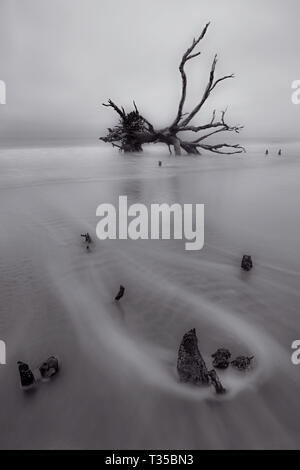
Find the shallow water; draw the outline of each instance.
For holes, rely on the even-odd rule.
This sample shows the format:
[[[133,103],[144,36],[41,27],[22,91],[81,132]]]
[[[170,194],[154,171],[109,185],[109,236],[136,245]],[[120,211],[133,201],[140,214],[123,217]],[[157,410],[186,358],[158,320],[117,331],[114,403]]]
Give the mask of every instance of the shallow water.
[[[157,148],[142,155],[123,156],[107,147],[0,149],[0,212],[2,229],[0,233],[1,258],[0,269],[0,338],[7,342],[7,366],[0,366],[0,427],[0,448],[104,448],[108,449],[157,448],[298,448],[300,443],[299,401],[300,391],[300,368],[291,364],[291,343],[300,337],[299,310],[300,241],[299,196],[300,159],[296,150],[289,148],[282,157],[271,156],[266,158],[258,148],[239,156],[170,157],[165,149]],[[203,251],[185,252],[183,241],[96,241],[96,207],[102,202],[117,203],[118,195],[127,195],[130,203],[205,203],[205,245]],[[228,347],[234,355],[255,354],[254,369],[246,374],[228,370],[219,375],[228,392],[224,397],[217,397],[211,388],[201,389],[179,384],[176,372],[177,350],[183,334],[195,326],[200,350],[210,367],[210,355],[219,347]],[[19,388],[16,360],[22,359],[35,367],[51,354],[59,355],[63,364],[60,375],[50,383],[40,385],[34,393],[24,394]],[[239,268],[243,253],[251,254],[254,261],[253,272],[245,274]],[[91,253],[87,253],[79,237],[88,230],[95,239]],[[125,296],[118,305],[113,300],[121,283],[127,288]]]

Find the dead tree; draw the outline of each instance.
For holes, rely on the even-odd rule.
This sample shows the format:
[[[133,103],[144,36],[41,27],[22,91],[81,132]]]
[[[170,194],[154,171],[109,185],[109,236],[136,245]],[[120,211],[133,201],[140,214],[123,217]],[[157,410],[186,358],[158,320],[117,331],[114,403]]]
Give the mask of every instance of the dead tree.
[[[105,137],[101,137],[100,140],[111,143],[114,146],[125,152],[137,152],[142,151],[142,145],[146,143],[155,143],[160,142],[168,145],[169,149],[173,147],[176,155],[180,155],[182,149],[189,154],[200,154],[201,149],[219,154],[237,154],[245,151],[243,147],[238,144],[216,143],[215,144],[207,143],[207,139],[216,134],[224,132],[228,133],[232,132],[239,133],[243,126],[229,125],[225,120],[226,110],[221,112],[219,119],[215,110],[213,111],[212,116],[209,122],[198,125],[193,125],[192,121],[198,114],[206,103],[211,94],[220,83],[228,79],[234,78],[234,74],[226,75],[216,79],[215,75],[217,62],[217,55],[214,56],[211,67],[208,82],[200,100],[190,112],[185,113],[184,109],[187,93],[187,77],[185,69],[187,62],[199,56],[201,52],[195,50],[206,34],[210,23],[207,23],[199,37],[193,39],[192,43],[182,57],[179,67],[182,86],[181,91],[181,95],[176,116],[173,122],[169,126],[162,129],[155,129],[153,125],[145,118],[140,114],[135,103],[133,111],[126,113],[123,107],[119,107],[110,99],[107,104],[103,103],[104,106],[113,108],[119,116],[119,122],[114,128],[108,128],[108,133]],[[186,139],[185,135],[191,136],[196,133],[196,138]]]

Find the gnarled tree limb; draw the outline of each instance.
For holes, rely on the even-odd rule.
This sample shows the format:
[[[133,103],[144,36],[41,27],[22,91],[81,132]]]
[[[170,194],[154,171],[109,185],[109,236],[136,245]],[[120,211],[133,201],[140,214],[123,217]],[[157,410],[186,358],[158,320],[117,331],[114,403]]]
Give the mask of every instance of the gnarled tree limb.
[[[183,55],[179,68],[182,80],[182,89],[181,98],[179,104],[177,115],[171,127],[172,128],[178,125],[178,124],[182,118],[183,114],[183,109],[185,102],[186,98],[187,82],[187,77],[184,69],[186,62],[200,55],[202,52],[196,52],[198,53],[191,54],[199,43],[204,37],[206,33],[210,23],[207,23],[199,37],[196,40],[194,37],[192,44]]]
[[[196,48],[206,34],[210,23],[207,23],[198,37],[193,39],[192,44],[183,55],[179,66],[179,70],[181,77],[181,95],[176,116],[171,125],[164,128],[156,130],[152,124],[140,114],[135,102],[133,102],[134,110],[127,114],[123,107],[118,107],[111,99],[104,106],[113,108],[116,111],[120,118],[119,124],[114,127],[108,129],[108,135],[100,139],[105,142],[109,142],[118,147],[124,151],[141,151],[143,143],[155,143],[160,142],[169,146],[173,146],[176,154],[180,154],[182,149],[189,153],[196,154],[200,154],[200,150],[204,150],[220,154],[234,154],[244,152],[244,148],[238,144],[233,145],[224,143],[212,144],[204,143],[204,141],[214,135],[224,132],[232,132],[239,133],[243,126],[226,124],[225,117],[226,110],[221,112],[221,118],[216,121],[216,110],[213,111],[212,118],[208,123],[199,125],[192,125],[191,122],[198,114],[214,90],[221,82],[234,77],[234,74],[226,75],[216,79],[215,74],[217,62],[217,55],[214,56],[211,67],[208,82],[201,98],[197,105],[189,113],[183,112],[187,94],[187,78],[185,67],[187,62],[199,56],[201,52],[196,50]],[[180,137],[181,133],[186,132],[198,133],[205,130],[209,130],[206,134],[203,134],[191,141],[184,140]],[[225,151],[226,148],[231,150]]]

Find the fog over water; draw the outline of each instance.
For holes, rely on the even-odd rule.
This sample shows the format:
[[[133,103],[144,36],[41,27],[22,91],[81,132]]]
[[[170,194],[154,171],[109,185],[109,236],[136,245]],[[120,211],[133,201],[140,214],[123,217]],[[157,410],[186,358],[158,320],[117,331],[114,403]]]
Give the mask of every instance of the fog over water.
[[[299,447],[299,406],[300,380],[299,369],[291,363],[291,342],[299,337],[299,276],[300,272],[299,193],[300,160],[297,149],[289,147],[282,158],[272,155],[266,159],[260,146],[250,150],[247,156],[225,157],[170,157],[165,149],[158,147],[141,155],[124,156],[108,147],[8,149],[0,151],[0,213],[3,229],[0,234],[1,257],[0,280],[0,334],[7,344],[7,365],[0,367],[0,398],[1,448],[277,448]],[[95,241],[90,254],[86,251],[79,234],[88,230],[95,240],[96,206],[103,202],[117,203],[119,195],[128,195],[129,203],[174,202],[205,203],[205,248],[197,252],[184,251],[184,241]],[[234,356],[245,354],[255,355],[253,370],[244,374],[229,369],[219,375],[228,392],[224,397],[217,397],[212,388],[198,388],[179,383],[176,370],[177,350],[183,334],[194,326],[197,331],[200,349],[207,363],[211,367],[211,354],[219,347],[228,347]],[[62,372],[50,383],[40,385],[33,394],[22,394],[15,361],[22,359],[35,367],[51,353],[62,358]],[[240,271],[240,261],[244,252],[253,256],[254,268],[249,274]],[[120,284],[126,285],[126,295],[118,305],[113,300]],[[164,163],[160,169],[157,164],[159,158]]]
[[[7,345],[7,365],[0,365],[0,449],[268,449],[300,448],[300,368],[291,363],[291,343],[300,338],[299,310],[300,250],[299,184],[300,172],[299,130],[300,106],[291,104],[292,82],[299,79],[299,27],[300,5],[299,0],[225,0],[151,0],[0,0],[0,79],[6,86],[6,104],[0,106],[0,337]],[[228,107],[227,124],[246,126],[240,134],[213,135],[222,142],[245,144],[248,153],[231,156],[169,156],[167,148],[159,145],[145,146],[143,154],[123,154],[97,140],[118,122],[116,114],[100,105],[110,98],[129,112],[134,99],[141,113],[158,128],[170,125],[176,116],[181,89],[178,65],[183,54],[208,21],[212,24],[199,48],[201,55],[187,64],[188,92],[184,112],[192,111],[203,95],[214,54],[218,54],[216,78],[235,72],[236,80],[226,80],[214,92],[192,124],[209,123],[214,109],[219,113]],[[185,251],[185,240],[96,240],[96,209],[101,202],[117,205],[120,195],[127,196],[129,203],[205,204],[205,243],[202,251]],[[230,367],[219,376],[228,393],[217,397],[212,387],[195,387],[179,383],[176,367],[178,348],[185,332],[196,327],[200,350],[209,368],[213,365],[211,355],[220,347],[229,348],[233,356],[254,355],[253,368],[244,374]],[[63,364],[59,375],[46,384],[40,384],[29,394],[20,390],[17,361],[22,359],[35,369],[50,355],[58,356]],[[239,268],[243,254],[252,255],[255,268],[247,274]],[[94,240],[88,253],[80,235],[88,231]],[[125,286],[125,296],[118,304],[113,300],[121,284]]]
[[[200,44],[201,56],[187,65],[188,81],[188,95],[186,111],[191,110],[199,101],[208,79],[209,70],[215,53],[219,56],[216,77],[234,73],[236,78],[219,85],[199,116],[199,123],[211,118],[212,109],[223,110],[228,106],[228,123],[246,126],[238,140],[266,141],[299,140],[300,107],[291,103],[291,83],[299,78],[299,48],[298,37],[300,6],[299,0],[255,0],[242,2],[238,0],[187,0],[96,0],[0,0],[0,79],[7,83],[7,105],[0,108],[0,141],[31,143],[50,141],[75,141],[88,139],[94,142],[116,119],[111,111],[101,107],[101,103],[110,98],[130,109],[134,98],[141,112],[158,128],[170,124],[175,117],[180,96],[181,85],[178,67],[182,55],[207,22],[212,21],[205,40]]]

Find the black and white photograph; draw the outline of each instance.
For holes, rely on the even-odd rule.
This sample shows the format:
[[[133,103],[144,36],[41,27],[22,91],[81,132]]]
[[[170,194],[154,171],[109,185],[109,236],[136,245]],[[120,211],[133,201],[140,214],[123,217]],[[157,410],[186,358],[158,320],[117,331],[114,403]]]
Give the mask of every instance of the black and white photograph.
[[[299,30],[300,2],[293,0],[0,0],[0,450],[104,451],[104,464],[136,468],[144,465],[201,464],[195,452],[211,450],[296,450],[300,448],[300,65]]]

